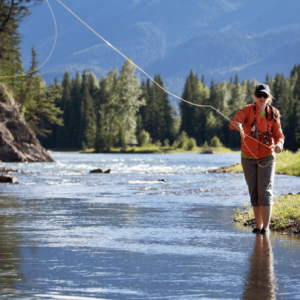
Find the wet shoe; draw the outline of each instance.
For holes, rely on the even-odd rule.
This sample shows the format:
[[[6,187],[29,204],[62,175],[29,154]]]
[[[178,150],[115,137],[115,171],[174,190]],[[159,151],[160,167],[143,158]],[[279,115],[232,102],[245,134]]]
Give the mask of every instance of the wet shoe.
[[[254,228],[252,232],[256,234],[259,233],[261,233],[261,230],[258,228]]]
[[[263,234],[269,234],[270,230],[269,232],[269,228],[264,228],[260,230],[260,233]]]

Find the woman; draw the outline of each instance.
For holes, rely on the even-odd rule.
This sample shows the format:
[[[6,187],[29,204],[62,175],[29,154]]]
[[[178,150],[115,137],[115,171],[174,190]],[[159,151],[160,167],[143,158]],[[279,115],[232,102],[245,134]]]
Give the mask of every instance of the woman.
[[[274,152],[279,153],[283,150],[284,136],[281,129],[279,112],[276,108],[271,106],[272,98],[269,86],[265,84],[259,84],[254,91],[256,102],[246,106],[239,110],[232,119],[232,123],[228,124],[230,129],[235,131],[239,130],[242,138],[241,161],[246,181],[248,186],[255,217],[256,225],[252,232],[266,234],[269,230],[269,226],[272,210],[273,198],[273,185],[275,170],[275,156]]]

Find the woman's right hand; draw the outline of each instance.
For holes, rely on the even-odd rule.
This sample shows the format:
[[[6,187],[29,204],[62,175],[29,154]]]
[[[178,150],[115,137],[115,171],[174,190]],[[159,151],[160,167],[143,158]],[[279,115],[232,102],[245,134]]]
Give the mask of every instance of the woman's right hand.
[[[240,134],[243,139],[244,137],[244,133],[242,124],[237,122],[232,121],[233,125],[235,126],[238,131],[240,131]]]

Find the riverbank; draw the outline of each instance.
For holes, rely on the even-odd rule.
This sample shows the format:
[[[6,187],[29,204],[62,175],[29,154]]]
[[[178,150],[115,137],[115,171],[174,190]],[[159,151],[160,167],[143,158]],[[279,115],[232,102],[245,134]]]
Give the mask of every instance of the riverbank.
[[[272,208],[272,217],[270,223],[270,230],[278,232],[285,234],[296,234],[300,236],[300,195],[289,195],[284,195],[274,199],[274,204]],[[255,220],[253,211],[252,207],[248,206],[241,210],[236,210],[234,217],[234,222],[242,224],[245,226],[255,227]]]
[[[101,152],[104,153],[111,153],[109,154],[116,153],[124,153],[133,154],[131,153],[140,154],[154,154],[156,153],[161,154],[188,153],[210,154],[223,153],[234,153],[238,152],[225,147],[196,147],[190,150],[187,150],[183,148],[166,147],[162,147],[154,145],[149,145],[145,147],[138,147],[138,146],[122,148],[112,148],[108,151]],[[85,149],[87,150],[82,150],[78,152],[80,153],[96,153],[94,149]]]
[[[276,154],[276,164],[275,173],[278,174],[294,176],[300,176],[300,153],[299,151],[295,153],[294,153],[287,150],[279,154]],[[217,173],[243,173],[242,165],[239,163],[236,164],[223,167],[216,169],[211,170],[208,172]]]

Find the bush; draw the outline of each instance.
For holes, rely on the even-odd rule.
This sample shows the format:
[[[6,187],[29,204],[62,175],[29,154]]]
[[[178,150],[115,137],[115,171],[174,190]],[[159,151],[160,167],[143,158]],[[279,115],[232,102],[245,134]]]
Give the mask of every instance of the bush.
[[[202,147],[204,148],[208,148],[209,147],[207,142],[206,140]]]
[[[159,139],[155,144],[157,147],[161,147],[162,145],[162,144]]]
[[[164,147],[169,147],[169,141],[170,140],[166,139],[164,141]]]
[[[181,148],[186,149],[188,148],[189,138],[186,132],[184,131],[182,131],[180,135],[177,139],[176,141],[177,143],[177,147],[175,148]]]
[[[197,147],[196,140],[193,138],[189,138],[188,143],[188,150],[190,150],[190,151]]]
[[[215,136],[211,139],[210,146],[213,147],[222,147],[223,145],[220,141],[218,137],[216,136]]]
[[[144,130],[142,130],[139,135],[138,138],[139,145],[142,147],[148,145],[150,141],[150,134]]]
[[[175,149],[178,148],[178,142],[175,140],[173,143],[172,147]]]

